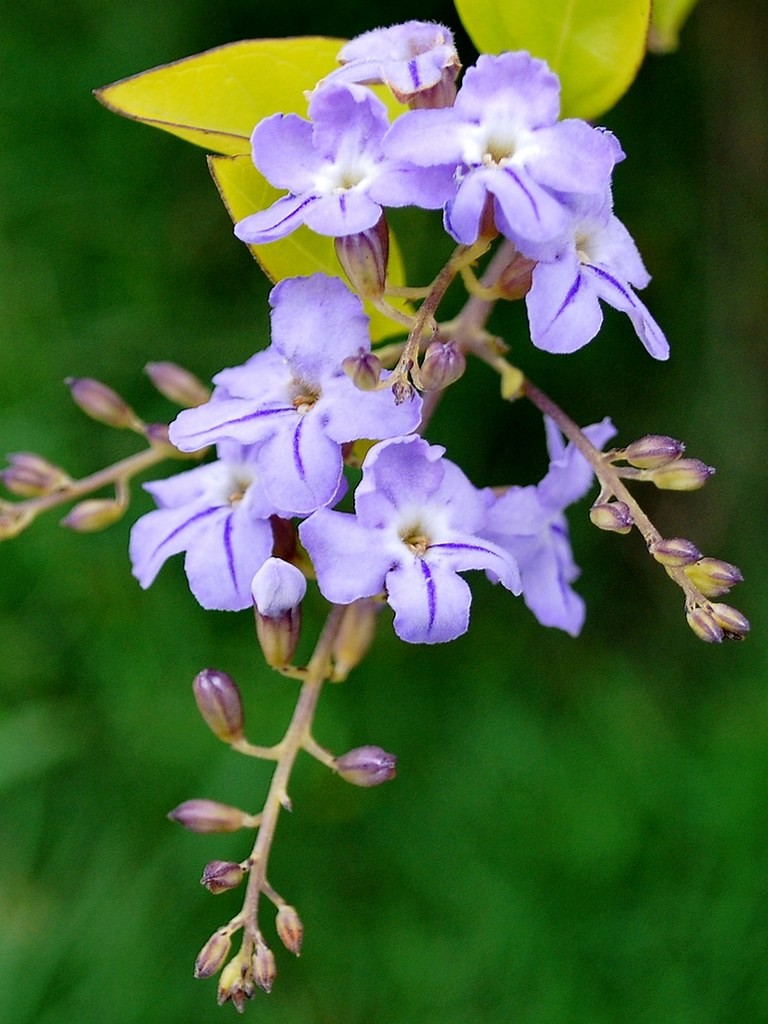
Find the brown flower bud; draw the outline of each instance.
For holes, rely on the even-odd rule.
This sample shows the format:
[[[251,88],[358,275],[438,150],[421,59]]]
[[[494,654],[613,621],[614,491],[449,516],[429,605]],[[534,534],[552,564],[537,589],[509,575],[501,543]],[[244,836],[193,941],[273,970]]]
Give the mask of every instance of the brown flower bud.
[[[346,357],[342,362],[342,368],[344,372],[352,381],[358,389],[365,391],[375,391],[378,387],[382,369],[382,365],[378,357],[373,353],[361,348],[356,355]]]
[[[111,388],[99,381],[89,378],[67,378],[65,382],[69,387],[73,400],[89,417],[113,427],[143,431],[143,424],[128,404]]]
[[[733,586],[742,581],[743,577],[738,567],[722,560],[710,557],[703,557],[691,565],[685,566],[684,571],[693,584],[705,597],[715,597],[727,593]]]
[[[454,341],[445,342],[435,341],[428,346],[419,370],[419,384],[424,391],[434,391],[444,389],[459,379],[464,373],[466,366],[466,359]]]
[[[257,941],[252,961],[253,980],[257,986],[267,993],[271,991],[276,975],[276,966],[274,954],[260,936]]]
[[[194,976],[200,979],[210,977],[221,969],[231,949],[231,939],[229,933],[226,929],[220,929],[213,934],[199,953],[195,963]]]
[[[288,951],[299,957],[303,938],[303,925],[295,908],[284,903],[279,909],[276,918],[276,929],[279,937]]]
[[[346,781],[354,785],[362,787],[371,787],[379,785],[393,779],[396,775],[396,756],[386,752],[381,748],[373,745],[368,745],[354,749],[335,759],[334,766],[338,774]]]
[[[645,469],[655,469],[677,460],[685,450],[685,445],[680,441],[664,435],[647,435],[630,444],[616,454],[636,468]]]
[[[114,499],[85,499],[74,506],[67,515],[60,520],[60,525],[79,532],[97,532],[110,526],[119,520],[126,511],[126,505],[121,501]]]
[[[702,487],[715,472],[714,468],[706,465],[698,459],[685,459],[681,458],[648,472],[648,477],[657,488],[684,491],[696,490]]]
[[[205,866],[201,880],[201,884],[211,892],[217,894],[237,887],[243,879],[245,872],[239,863],[215,860],[210,862]]]
[[[701,553],[689,540],[682,538],[664,538],[651,544],[649,550],[655,560],[664,566],[673,567],[682,567],[690,564],[701,558]]]
[[[183,802],[166,816],[190,831],[198,833],[217,833],[232,832],[247,827],[255,827],[258,820],[237,808],[207,799],[194,799]]]
[[[352,669],[358,665],[369,649],[375,635],[377,616],[382,606],[373,599],[359,599],[346,607],[333,646],[332,654],[334,663],[333,681],[343,681]]]
[[[198,709],[205,722],[217,738],[230,744],[242,738],[244,726],[244,713],[239,689],[230,676],[223,672],[208,668],[198,673],[193,682],[193,690]]]
[[[373,227],[360,232],[335,238],[335,249],[338,260],[354,289],[362,298],[378,298],[383,294],[386,284],[389,250],[389,230],[384,213]]]
[[[155,387],[162,395],[180,406],[187,408],[196,407],[207,402],[210,397],[210,391],[194,374],[171,361],[149,362],[145,367],[145,371]]]
[[[711,612],[699,605],[686,609],[686,618],[690,627],[697,636],[706,642],[719,643],[724,639],[724,631]]]
[[[72,484],[71,478],[66,472],[35,453],[9,453],[8,458],[10,464],[8,469],[0,471],[0,478],[7,489],[12,493],[21,497],[35,497],[53,493]]]
[[[629,508],[624,502],[615,500],[607,502],[598,502],[591,507],[589,514],[591,522],[598,528],[603,530],[625,534],[630,532],[634,522]]]

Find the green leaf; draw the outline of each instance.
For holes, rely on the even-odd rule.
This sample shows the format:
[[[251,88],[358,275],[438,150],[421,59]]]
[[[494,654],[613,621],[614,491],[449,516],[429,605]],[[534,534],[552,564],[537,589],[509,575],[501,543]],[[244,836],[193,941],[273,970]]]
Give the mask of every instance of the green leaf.
[[[698,0],[654,0],[649,39],[649,48],[658,53],[668,52],[676,49],[679,41],[679,34],[684,22]]]
[[[480,52],[498,53],[505,50],[525,50],[546,61],[562,80],[562,115],[593,119],[614,105],[634,80],[644,55],[650,19],[651,0],[454,0],[463,25]]]
[[[277,112],[306,113],[305,90],[311,90],[320,79],[336,66],[336,56],[344,41],[325,37],[297,37],[285,39],[248,40],[225,45],[188,58],[141,73],[97,90],[95,96],[108,108],[127,117],[155,126],[211,151],[233,155],[250,152],[250,133],[258,121]]]
[[[252,245],[248,247],[267,276],[274,282],[290,277],[322,272],[332,276],[343,276],[335,251],[333,239],[327,236],[319,235],[302,226],[283,239],[262,245]],[[255,167],[248,155],[208,157],[209,167],[224,203],[234,223],[270,205],[283,193],[273,187]],[[365,307],[371,319],[371,336],[374,341],[402,332],[402,328],[375,309]],[[405,280],[402,256],[391,232],[388,280],[394,286],[402,285]],[[408,310],[407,303],[395,303],[399,309]]]

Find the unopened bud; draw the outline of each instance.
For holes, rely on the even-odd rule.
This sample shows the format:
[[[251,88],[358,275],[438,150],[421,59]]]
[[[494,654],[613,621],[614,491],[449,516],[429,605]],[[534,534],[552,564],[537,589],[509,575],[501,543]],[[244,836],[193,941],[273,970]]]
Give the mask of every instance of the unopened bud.
[[[65,517],[60,520],[60,525],[79,532],[97,532],[110,526],[121,518],[127,509],[124,502],[114,499],[86,499],[75,505]]]
[[[428,346],[419,370],[419,383],[423,390],[432,391],[444,389],[459,379],[464,373],[466,366],[466,359],[454,341],[445,342],[435,341]]]
[[[279,909],[276,918],[276,927],[277,933],[287,950],[299,957],[303,938],[303,925],[295,908],[284,903]]]
[[[205,866],[201,880],[201,884],[211,892],[217,894],[235,888],[241,883],[245,873],[241,865],[234,862],[215,860],[210,862]]]
[[[36,497],[49,494],[69,486],[72,482],[71,477],[66,472],[35,453],[9,453],[8,458],[10,464],[8,468],[0,471],[0,478],[7,489],[12,493],[22,497]]]
[[[194,974],[195,978],[202,979],[210,977],[221,969],[231,949],[231,939],[228,931],[223,929],[215,932],[210,938],[199,953],[195,963]]]
[[[690,627],[697,636],[705,642],[720,643],[724,638],[724,631],[711,612],[699,606],[686,609],[686,618]]]
[[[65,382],[69,387],[73,400],[91,418],[117,428],[128,428],[143,431],[143,424],[128,404],[111,388],[99,381],[89,378],[67,378]]]
[[[0,512],[0,541],[12,539],[19,535],[32,521],[35,516],[28,510],[11,508]]]
[[[681,458],[650,471],[648,477],[657,488],[684,491],[700,489],[715,472],[714,468],[708,466],[697,459],[685,459]]]
[[[361,232],[335,238],[335,249],[337,257],[354,290],[363,298],[378,298],[383,294],[386,282],[389,252],[389,231],[385,216],[383,214],[374,226]]]
[[[198,458],[204,453],[200,451],[192,453],[182,453],[170,442],[168,425],[163,423],[146,424],[143,432],[146,439],[155,449],[159,448],[166,449],[168,456],[178,458],[181,456],[188,458]]]
[[[589,512],[591,522],[600,529],[627,535],[631,530],[634,522],[629,507],[622,501],[598,502],[592,506]]]
[[[685,567],[684,571],[695,587],[706,597],[715,597],[726,593],[735,585],[743,580],[742,574],[738,567],[722,560],[711,557],[703,557],[696,562]]]
[[[396,756],[386,752],[380,747],[370,745],[356,748],[335,759],[334,766],[338,774],[346,781],[354,785],[362,787],[371,787],[379,785],[393,779],[396,775]]]
[[[661,564],[672,568],[683,567],[695,562],[701,558],[701,553],[689,540],[682,538],[663,538],[649,545],[649,550],[654,559]]]
[[[171,361],[149,362],[145,367],[145,371],[155,387],[162,395],[180,406],[187,408],[196,407],[207,402],[210,397],[210,391],[194,374]]]
[[[630,465],[640,469],[655,469],[677,460],[685,450],[685,445],[680,441],[664,435],[647,435],[621,449],[616,455],[626,460]]]
[[[359,599],[346,607],[333,645],[332,654],[334,665],[333,681],[343,681],[351,670],[359,664],[369,649],[375,635],[377,615],[382,606],[373,599]]]
[[[225,673],[209,668],[198,673],[193,682],[193,690],[198,709],[205,722],[217,738],[230,744],[242,738],[244,726],[244,714],[240,692],[234,681]]]
[[[749,620],[739,611],[725,604],[719,603],[712,603],[710,608],[716,622],[724,631],[727,638],[732,639],[743,639],[750,629]]]
[[[259,936],[252,961],[253,980],[257,986],[267,993],[271,991],[276,975],[276,966],[274,954]]]
[[[250,964],[244,962],[242,948],[240,952],[227,963],[220,976],[217,993],[217,1003],[221,1005],[230,1000],[239,1013],[243,1012],[247,1001],[254,996],[254,988]]]
[[[342,362],[343,372],[350,378],[357,388],[364,391],[372,391],[377,389],[380,381],[382,365],[378,357],[373,353],[361,348],[356,356],[347,356]]]
[[[254,827],[258,823],[257,819],[237,808],[207,799],[193,799],[183,803],[167,814],[169,819],[177,822],[189,831],[200,833],[218,833],[233,832],[246,827]]]
[[[271,556],[261,567],[253,577],[251,588],[253,596],[257,637],[266,661],[271,667],[282,668],[290,663],[298,643],[300,631],[300,605],[306,591],[306,579],[301,571],[294,566],[280,559]]]
[[[532,271],[536,265],[536,261],[523,256],[519,251],[501,274],[496,284],[496,288],[507,300],[517,300],[522,298],[530,291],[532,280]]]

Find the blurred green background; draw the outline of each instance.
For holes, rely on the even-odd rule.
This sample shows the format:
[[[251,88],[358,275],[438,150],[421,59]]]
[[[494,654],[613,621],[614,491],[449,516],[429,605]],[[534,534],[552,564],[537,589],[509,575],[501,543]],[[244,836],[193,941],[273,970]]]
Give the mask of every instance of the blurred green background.
[[[617,210],[634,234],[654,279],[645,297],[673,344],[670,364],[653,365],[623,317],[610,315],[599,340],[567,360],[536,353],[524,342],[519,309],[504,311],[494,322],[530,375],[582,423],[612,414],[624,443],[650,430],[679,436],[719,473],[699,495],[644,494],[658,526],[742,567],[748,580],[732,597],[754,623],[746,643],[707,648],[684,625],[680,595],[646,555],[638,538],[603,535],[589,526],[584,505],[571,517],[589,622],[578,640],[538,627],[521,603],[477,579],[471,633],[445,649],[406,648],[383,629],[368,663],[323,699],[315,734],[336,751],[372,741],[400,754],[399,780],[378,791],[355,791],[304,758],[291,788],[296,811],[280,823],[270,876],[306,922],[305,952],[299,962],[278,951],[279,983],[248,1012],[268,1023],[611,1024],[706,1024],[768,1021],[768,705],[765,513],[767,234],[768,15],[762,2],[701,0],[674,55],[649,58],[632,90],[606,118],[629,154],[616,176]],[[214,1005],[214,983],[192,981],[192,961],[208,935],[240,906],[237,895],[210,896],[197,883],[205,861],[245,856],[242,836],[196,837],[165,821],[165,811],[192,795],[259,807],[268,773],[218,745],[196,714],[189,683],[206,664],[228,670],[245,690],[252,741],[274,742],[289,716],[295,688],[262,669],[249,616],[202,613],[187,591],[178,558],[144,594],[129,575],[126,522],[91,538],[63,532],[51,515],[2,549],[0,626],[0,1020],[4,1024],[207,1024],[234,1015]],[[91,423],[74,407],[61,380],[68,375],[94,375],[120,390],[148,420],[173,415],[140,371],[148,359],[176,359],[206,377],[264,344],[266,283],[232,232],[198,149],[109,114],[90,97],[93,87],[239,37],[314,33],[345,36],[413,16],[457,23],[449,4],[337,0],[318,9],[260,2],[29,0],[0,12],[0,451],[36,450],[81,475],[133,451],[131,438]],[[431,432],[479,484],[536,480],[544,467],[540,422],[528,407],[501,405],[492,375],[475,367],[438,413]],[[417,279],[428,275],[441,242],[432,218],[422,217],[406,254]],[[313,603],[307,631],[320,623],[321,607]],[[421,252],[422,232],[433,232],[432,251]]]

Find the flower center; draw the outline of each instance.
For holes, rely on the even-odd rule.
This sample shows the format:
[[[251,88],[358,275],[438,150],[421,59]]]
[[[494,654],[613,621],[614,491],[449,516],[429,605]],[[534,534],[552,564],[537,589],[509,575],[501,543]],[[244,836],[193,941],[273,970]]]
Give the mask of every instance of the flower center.
[[[419,523],[405,529],[400,532],[400,537],[404,544],[418,557],[423,557],[430,546],[430,538]]]
[[[292,400],[292,404],[299,414],[303,415],[310,411],[320,397],[320,390],[315,386],[307,384],[301,381],[293,381],[294,394]]]

